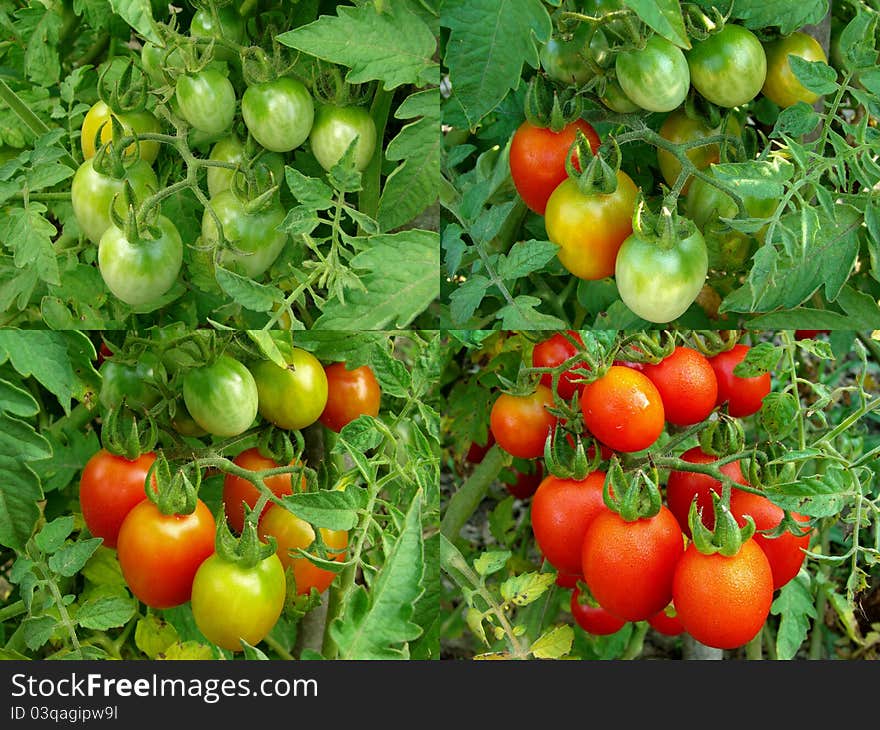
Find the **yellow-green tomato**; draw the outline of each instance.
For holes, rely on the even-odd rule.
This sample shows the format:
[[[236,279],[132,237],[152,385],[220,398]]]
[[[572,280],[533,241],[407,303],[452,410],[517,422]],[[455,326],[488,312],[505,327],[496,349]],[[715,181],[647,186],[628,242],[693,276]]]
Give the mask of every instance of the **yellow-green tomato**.
[[[766,59],[764,50],[756,35],[742,26],[727,23],[721,30],[694,44],[692,49],[686,54],[693,86],[706,99],[716,105],[729,108],[744,104],[755,98],[761,89],[766,77]]]
[[[225,560],[215,553],[201,564],[193,579],[191,602],[192,612],[197,626],[208,640],[220,647],[234,652],[242,650],[241,639],[254,646],[266,637],[280,617],[285,602],[286,582],[283,565],[274,552],[251,568]]]
[[[309,137],[312,151],[321,166],[328,171],[337,164],[352,142],[357,138],[354,160],[356,169],[362,171],[367,167],[375,150],[377,134],[375,124],[366,108],[353,106],[341,107],[330,105],[325,105],[318,109]]]
[[[622,52],[616,57],[615,66],[618,82],[628,98],[644,109],[657,112],[670,111],[682,104],[690,87],[690,75],[687,61],[681,49],[659,35],[653,35],[648,40],[644,49]]]
[[[713,129],[704,120],[689,118],[683,109],[678,109],[670,113],[659,129],[660,136],[667,140],[676,144],[691,142],[721,134],[721,126]],[[698,169],[703,170],[720,161],[720,146],[714,143],[690,148],[685,153],[687,157]],[[682,169],[678,159],[670,152],[658,148],[657,153],[658,166],[667,185],[673,187]],[[726,133],[732,136],[738,136],[741,132],[740,124],[732,114],[728,118]],[[681,191],[686,192],[691,182],[689,177]]]
[[[83,121],[81,132],[81,147],[85,160],[94,156],[96,152],[96,136],[100,135],[100,144],[105,144],[111,140],[113,129],[111,116],[115,116],[122,126],[123,136],[161,133],[161,124],[156,116],[145,110],[113,115],[107,104],[99,100],[88,111]],[[141,159],[148,163],[152,163],[158,155],[160,143],[151,139],[137,142],[137,147]],[[135,142],[126,149],[126,153],[133,155],[136,147]]]
[[[293,430],[305,428],[318,420],[326,406],[328,394],[328,383],[324,368],[314,355],[300,348],[292,348],[285,353],[286,367],[281,367],[268,360],[260,361],[251,367],[259,397],[259,413],[268,421],[281,428]]]
[[[795,75],[790,65],[789,56],[793,55],[808,61],[819,61],[827,63],[826,54],[816,39],[802,32],[796,32],[764,45],[767,61],[767,70],[766,79],[762,90],[764,95],[779,106],[785,108],[793,105],[800,101],[812,105],[820,96],[804,87]]]

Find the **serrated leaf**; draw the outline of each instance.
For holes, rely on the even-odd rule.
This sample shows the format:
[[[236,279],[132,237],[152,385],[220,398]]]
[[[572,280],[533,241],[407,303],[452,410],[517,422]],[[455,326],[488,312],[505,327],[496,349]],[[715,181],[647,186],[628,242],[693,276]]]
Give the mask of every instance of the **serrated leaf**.
[[[363,509],[366,503],[366,493],[362,489],[350,487],[342,491],[322,491],[293,494],[285,497],[282,501],[286,508],[297,516],[313,525],[333,530],[351,530],[358,524],[358,510]]]
[[[810,628],[810,623],[808,619],[816,617],[816,610],[809,590],[808,579],[801,577],[796,577],[784,586],[771,606],[771,613],[781,617],[776,639],[777,654],[779,659],[786,660],[794,658],[798,649],[804,643]]]
[[[797,397],[788,392],[781,393],[777,392],[772,392],[764,397],[760,412],[761,425],[767,430],[769,435],[776,440],[782,440],[796,428],[798,423],[797,418],[800,407]]]
[[[109,597],[87,601],[79,607],[76,616],[77,623],[84,628],[102,631],[125,625],[135,614],[137,609],[136,602],[129,598]]]
[[[39,412],[39,406],[36,401],[30,393],[14,384],[5,380],[0,379],[0,412],[5,412],[14,416],[27,417],[32,416]]]
[[[474,568],[479,575],[484,577],[492,574],[504,568],[512,554],[510,551],[490,551],[482,554],[474,562]]]
[[[452,322],[443,324],[447,326],[465,326],[481,303],[491,284],[489,279],[480,275],[470,277],[449,295],[450,305],[449,312]]]
[[[156,33],[154,24],[152,20],[152,8],[149,0],[110,0],[110,5],[114,13],[121,17],[136,31],[145,38],[161,45],[161,40]]]
[[[538,573],[530,572],[511,577],[503,583],[500,588],[504,600],[519,606],[525,606],[540,598],[550,587],[555,581],[555,574],[549,573]]]
[[[149,659],[155,659],[180,639],[176,630],[173,626],[154,614],[150,614],[138,621],[135,630],[135,643],[139,650],[145,654]]]
[[[102,546],[92,555],[81,572],[89,582],[97,585],[117,587],[126,587],[126,582],[122,574],[115,550]]]
[[[101,544],[102,540],[98,538],[92,538],[63,547],[52,555],[48,562],[50,569],[61,576],[70,577],[80,571],[94,552]]]
[[[32,268],[42,280],[50,284],[60,284],[60,277],[56,255],[52,242],[57,232],[56,227],[43,216],[47,211],[46,207],[38,203],[32,203],[26,208],[11,208],[0,222],[0,242],[13,253],[15,266],[20,269]]]
[[[559,659],[564,657],[570,652],[574,639],[574,631],[570,625],[559,625],[548,630],[531,645],[530,651],[536,659]]]
[[[72,533],[74,525],[74,520],[73,516],[63,516],[56,519],[48,523],[39,531],[35,537],[35,542],[38,548],[47,554],[53,553],[63,545],[68,536]]]
[[[535,308],[541,305],[542,301],[536,297],[522,295],[515,298],[513,302],[502,308],[498,311],[497,316],[501,318],[503,329],[562,329],[566,326],[563,321],[556,317],[538,312]]]
[[[321,223],[314,209],[301,205],[289,210],[284,220],[278,228],[293,237],[305,234],[309,234]]]
[[[58,622],[54,617],[46,615],[41,616],[30,617],[21,622],[21,627],[25,642],[28,648],[35,651],[45,644],[51,637]]]
[[[822,61],[809,61],[795,55],[790,55],[788,60],[791,68],[798,80],[809,90],[820,95],[834,94],[838,88],[836,81],[837,74],[835,70]]]
[[[559,247],[551,242],[530,240],[516,243],[511,247],[507,254],[500,256],[497,271],[498,275],[503,279],[515,279],[524,277],[533,272],[538,271],[555,258]]]
[[[28,463],[51,457],[51,449],[47,440],[37,433],[31,425],[11,417],[4,413],[0,413],[0,544],[22,551],[41,514],[37,504],[44,496],[38,475]]]
[[[800,101],[794,105],[782,110],[779,115],[770,136],[774,138],[781,138],[785,135],[792,137],[799,137],[813,131],[820,121],[819,116],[812,107]]]
[[[682,49],[690,49],[691,45],[686,31],[680,3],[676,0],[624,0],[625,5],[633,9],[643,21],[660,35]]]
[[[744,26],[753,29],[758,29],[779,25],[781,34],[787,35],[807,24],[819,23],[828,11],[828,0],[775,0],[771,3],[761,0],[738,0],[733,4],[734,12],[734,17],[744,20]],[[700,0],[700,5],[705,5],[712,0]]]
[[[51,393],[56,396],[65,413],[69,413],[71,400],[79,391],[76,375],[73,370],[67,350],[67,341],[64,334],[48,332],[8,330],[0,330],[0,364],[9,361],[14,369],[24,377],[32,376]]]
[[[315,211],[328,209],[333,206],[333,189],[321,180],[308,177],[296,169],[288,166],[285,170],[285,178],[290,190],[305,209]]]
[[[165,660],[207,660],[215,658],[213,649],[209,646],[195,641],[187,641],[182,643],[178,642],[171,645],[162,653],[155,658]]]
[[[232,300],[246,309],[253,311],[264,312],[270,311],[275,303],[284,298],[282,292],[276,287],[258,283],[250,278],[244,277],[218,266],[215,270],[216,279],[221,288]]]

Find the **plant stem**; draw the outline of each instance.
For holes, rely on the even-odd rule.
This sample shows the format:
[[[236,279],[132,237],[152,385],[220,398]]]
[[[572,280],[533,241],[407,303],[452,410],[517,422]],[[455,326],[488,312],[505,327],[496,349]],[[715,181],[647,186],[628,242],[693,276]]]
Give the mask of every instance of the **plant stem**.
[[[816,596],[816,616],[813,622],[813,628],[810,639],[809,658],[815,660],[824,658],[824,616],[827,604],[827,595],[820,584]],[[821,530],[821,553],[827,556],[830,545],[830,537],[827,530]],[[831,566],[821,562],[819,569],[821,575],[827,578],[830,574]]]
[[[447,505],[445,514],[441,523],[441,533],[453,543],[456,539],[461,529],[476,509],[488,492],[489,488],[498,475],[507,458],[506,453],[495,444],[487,453],[483,460],[468,479],[452,497]]]
[[[24,124],[38,137],[48,133],[50,129],[17,95],[1,78],[0,81],[0,100],[4,101]],[[64,155],[61,159],[75,171],[78,167],[76,160],[65,150]]]
[[[746,646],[746,658],[750,660],[763,660],[763,627],[750,642]]]
[[[372,102],[370,113],[376,127],[377,137],[377,144],[372,158],[362,175],[362,188],[358,196],[359,210],[375,220],[378,212],[381,186],[381,172],[384,155],[382,142],[394,94],[389,91],[385,91],[379,84]],[[364,231],[359,227],[358,234],[363,235]]]
[[[633,660],[639,658],[642,653],[644,645],[644,640],[650,624],[646,621],[640,621],[635,624],[635,630],[631,636],[626,648],[619,659],[626,660]]]
[[[27,612],[25,605],[23,600],[19,600],[1,609],[0,610],[0,623],[23,614]]]

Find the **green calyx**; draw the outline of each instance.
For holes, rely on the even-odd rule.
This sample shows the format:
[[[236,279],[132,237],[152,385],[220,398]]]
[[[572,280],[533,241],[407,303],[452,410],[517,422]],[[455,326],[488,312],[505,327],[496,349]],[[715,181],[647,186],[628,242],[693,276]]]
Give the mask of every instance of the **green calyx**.
[[[614,193],[617,189],[618,175],[622,158],[620,149],[616,140],[612,135],[608,135],[597,153],[593,154],[589,141],[582,132],[578,129],[573,147],[575,154],[567,156],[565,164],[568,176],[576,182],[579,191],[585,196],[598,194],[607,195]],[[573,158],[577,159],[580,170],[574,165]],[[602,152],[607,149],[607,153]]]
[[[236,564],[245,569],[252,568],[276,552],[277,546],[275,538],[270,536],[267,543],[261,542],[257,533],[256,520],[250,519],[251,511],[245,504],[245,520],[241,537],[237,538],[233,535],[226,520],[225,511],[222,507],[220,513],[216,519],[215,552],[224,561]]]
[[[112,454],[123,457],[129,460],[135,460],[142,454],[153,450],[158,440],[158,429],[155,422],[148,412],[138,416],[128,408],[124,398],[120,404],[110,408],[104,417],[101,436],[103,447]]]
[[[650,472],[640,469],[634,474],[627,477],[618,458],[615,454],[612,458],[603,487],[603,499],[607,507],[629,523],[639,519],[655,517],[662,507],[662,498],[659,487],[658,473],[656,468],[651,468]]]
[[[696,549],[703,554],[709,555],[717,553],[727,557],[732,557],[738,553],[743,543],[752,537],[755,532],[755,523],[751,516],[745,515],[746,524],[740,527],[730,509],[729,504],[729,498],[725,501],[715,491],[711,492],[715,517],[715,527],[712,531],[704,525],[695,498],[689,510],[688,522]]]
[[[300,430],[296,430],[292,432],[272,426],[261,431],[258,441],[258,450],[261,455],[274,461],[279,464],[289,464],[295,460],[300,458],[305,446],[304,439]],[[291,432],[296,440],[296,447],[291,440]]]
[[[524,104],[524,111],[526,120],[535,127],[549,128],[555,132],[559,132],[570,123],[580,117],[583,110],[583,104],[581,98],[576,95],[575,90],[571,89],[559,91],[540,75],[536,75],[532,78],[527,88]]]
[[[650,330],[637,333],[622,344],[615,355],[615,359],[628,362],[652,364],[656,364],[672,354],[676,347],[676,338],[671,332],[663,330]]]
[[[148,491],[147,496],[164,515],[185,515],[190,514],[195,510],[198,499],[198,492],[201,485],[201,469],[197,462],[187,462],[173,470],[164,453],[160,451],[155,461],[151,466],[148,479],[153,478],[156,484],[156,491]]]
[[[744,445],[744,431],[742,426],[741,419],[734,418],[722,413],[717,420],[709,422],[700,433],[699,438],[700,447],[703,452],[711,456],[716,456],[735,453],[741,451]]]
[[[559,478],[581,481],[598,468],[601,461],[600,446],[596,440],[590,437],[589,441],[592,445],[593,453],[592,457],[588,456],[588,451],[580,434],[573,435],[557,423],[553,436],[545,442],[544,455],[545,467],[548,472]],[[569,441],[569,437],[575,441],[574,447]]]

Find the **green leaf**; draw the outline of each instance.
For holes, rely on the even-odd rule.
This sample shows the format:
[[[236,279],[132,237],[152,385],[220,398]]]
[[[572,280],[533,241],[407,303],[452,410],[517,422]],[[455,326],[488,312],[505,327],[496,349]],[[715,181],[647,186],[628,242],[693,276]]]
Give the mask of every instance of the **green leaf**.
[[[48,458],[51,454],[49,443],[28,424],[0,412],[0,544],[22,551],[33,530],[40,515],[37,502],[45,498],[39,478],[28,462]]]
[[[14,384],[4,380],[0,379],[0,412],[5,412],[15,416],[27,417],[35,415],[39,412],[39,406],[31,394]]]
[[[321,329],[352,330],[404,329],[440,295],[439,235],[433,231],[407,230],[392,234],[384,234],[363,239],[364,249],[351,260],[351,266],[358,271],[365,289],[346,292],[346,299],[343,304],[335,297],[329,300],[314,327]]]
[[[314,211],[329,209],[333,206],[333,190],[323,180],[308,177],[296,169],[288,166],[285,170],[285,176],[289,189],[301,204],[307,209]]]
[[[21,628],[25,642],[29,649],[36,650],[45,644],[51,637],[54,632],[58,622],[54,617],[46,615],[41,616],[30,617],[22,621]]]
[[[168,647],[163,653],[156,657],[157,659],[172,660],[208,660],[215,659],[214,652],[210,646],[194,641],[188,641],[181,643],[175,643]]]
[[[121,17],[136,31],[145,38],[161,45],[161,41],[154,29],[152,18],[152,9],[150,0],[110,0],[110,5],[114,13]]]
[[[345,80],[354,84],[381,79],[385,89],[390,90],[405,84],[424,86],[431,81],[439,81],[438,70],[433,58],[436,48],[436,40],[431,30],[421,18],[401,3],[390,3],[381,14],[373,4],[365,4],[359,7],[337,6],[337,16],[325,15],[310,24],[282,34],[276,37],[279,42],[327,61],[350,67]]]
[[[542,301],[535,297],[523,295],[515,298],[513,302],[500,309],[497,315],[502,321],[502,328],[515,330],[522,329],[562,329],[566,326],[563,321],[556,317],[537,312],[535,308],[541,305]]]
[[[782,138],[786,135],[790,137],[799,137],[813,131],[820,121],[819,116],[812,107],[804,102],[800,101],[794,105],[782,110],[779,115],[770,136],[774,138]]]
[[[297,516],[315,526],[335,530],[351,530],[358,524],[358,510],[363,509],[366,503],[366,493],[362,489],[350,487],[343,491],[322,491],[292,494],[283,498],[282,502],[287,509]]]
[[[836,614],[848,637],[857,645],[864,642],[859,629],[859,623],[855,615],[855,609],[852,601],[837,591],[835,584],[819,571],[816,576],[820,589],[825,595],[829,603]]]
[[[310,234],[320,223],[318,216],[314,210],[304,205],[293,207],[289,210],[284,220],[278,228],[293,237]]]
[[[72,515],[60,517],[48,523],[39,531],[35,537],[35,543],[40,550],[47,554],[51,554],[58,550],[64,543],[68,536],[72,533],[74,526],[74,519]]]
[[[471,276],[449,294],[451,323],[444,323],[444,326],[465,326],[483,300],[491,283],[489,279],[480,275]]]
[[[70,577],[79,572],[102,542],[101,538],[91,538],[62,548],[53,554],[49,559],[48,563],[51,570],[62,576]]]
[[[173,626],[154,614],[149,614],[137,622],[135,633],[135,645],[150,659],[155,659],[165,652],[178,641],[178,634]]]
[[[788,392],[783,393],[771,392],[764,398],[760,413],[761,423],[771,437],[777,440],[782,440],[796,428],[798,422],[797,418],[800,407],[797,397]]]
[[[483,553],[474,562],[474,568],[479,575],[484,577],[492,574],[504,568],[512,554],[511,551],[492,551]]]
[[[497,272],[501,279],[515,279],[524,277],[533,272],[538,271],[555,258],[559,247],[555,244],[548,242],[531,240],[516,243],[512,246],[506,255],[502,254],[499,258]]]
[[[556,576],[554,573],[538,573],[530,572],[511,577],[503,583],[500,588],[503,599],[518,606],[525,606],[537,600],[554,584]]]
[[[101,631],[105,631],[111,628],[123,626],[135,615],[137,608],[136,602],[129,598],[112,597],[86,601],[81,605],[76,615],[76,620],[79,625],[85,628]]]
[[[66,336],[61,333],[30,331],[7,330],[0,330],[0,364],[9,361],[14,369],[24,377],[33,377],[50,392],[56,396],[65,413],[69,413],[71,400],[79,391],[76,375],[73,370],[68,353]]]
[[[633,9],[643,21],[660,35],[682,49],[690,49],[691,45],[685,27],[680,4],[677,0],[624,0],[625,5]]]
[[[781,34],[787,35],[807,24],[818,24],[828,11],[828,0],[775,0],[771,3],[764,0],[737,0],[733,5],[733,17],[743,20],[745,26],[751,29],[760,29],[769,26],[779,26]],[[700,5],[718,4],[716,0],[699,0]]]
[[[777,656],[780,660],[788,660],[794,658],[798,649],[805,641],[810,628],[810,619],[817,616],[813,600],[809,590],[808,578],[799,576],[792,580],[783,587],[771,606],[771,613],[781,617],[776,639]]]
[[[48,209],[41,204],[32,202],[25,208],[14,208],[8,211],[0,223],[0,242],[13,252],[15,266],[20,269],[33,267],[37,275],[44,281],[51,284],[60,284],[59,270],[53,243],[57,230],[44,216]]]
[[[40,5],[34,5],[20,9],[16,14],[20,22],[20,32],[26,37],[24,59],[24,66],[28,79],[33,83],[44,86],[53,86],[59,82],[61,69],[58,48],[60,33],[63,22],[62,15],[44,8]]]
[[[424,566],[421,517],[421,495],[417,494],[413,500],[407,513],[399,536],[391,547],[379,572],[372,581],[369,592],[362,586],[356,585],[349,595],[344,616],[333,621],[330,627],[330,633],[338,648],[340,659],[407,659],[409,654],[407,643],[419,637],[423,630],[412,621],[414,604],[423,592],[421,584]]]
[[[800,82],[809,90],[820,95],[833,94],[838,88],[836,81],[837,73],[833,68],[821,61],[809,61],[794,55],[789,55],[789,63],[793,72]]]
[[[539,65],[538,46],[549,39],[552,29],[551,18],[540,0],[444,0],[441,11],[441,24],[451,30],[445,56],[454,96],[466,116],[469,128],[477,127],[482,118],[494,110],[511,89],[515,89],[520,84],[523,62],[536,69]]]
[[[410,644],[410,659],[417,660],[438,659],[441,631],[443,623],[440,607],[440,595],[441,589],[439,551],[440,547],[440,535],[438,531],[424,541],[424,574],[422,580],[425,592],[417,599],[412,621],[424,629],[423,635]]]
[[[531,645],[530,651],[536,659],[559,659],[564,657],[570,652],[574,639],[574,632],[572,627],[568,625],[560,625],[549,629]]]
[[[88,581],[96,585],[115,587],[126,587],[127,583],[122,575],[120,566],[116,556],[116,551],[102,545],[90,558],[81,572]]]
[[[282,292],[276,287],[258,283],[250,278],[241,276],[217,265],[215,272],[217,281],[221,288],[234,302],[251,311],[266,312],[271,310],[274,304],[284,298]]]

